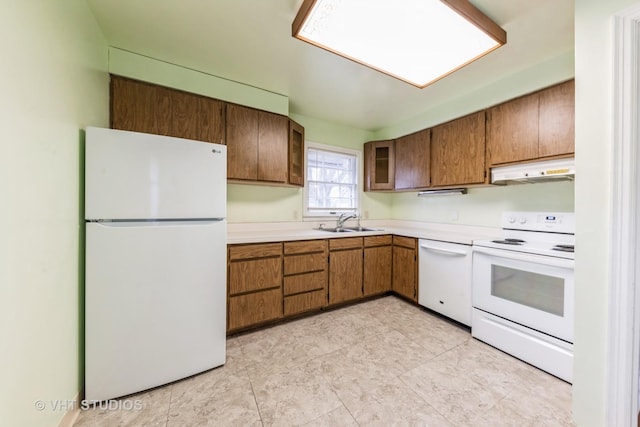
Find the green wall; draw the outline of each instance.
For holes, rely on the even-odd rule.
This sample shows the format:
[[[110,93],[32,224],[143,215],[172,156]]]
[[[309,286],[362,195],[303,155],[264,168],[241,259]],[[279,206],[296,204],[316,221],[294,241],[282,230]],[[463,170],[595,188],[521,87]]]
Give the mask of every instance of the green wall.
[[[394,194],[392,201],[392,217],[396,219],[496,227],[500,226],[501,213],[508,210],[574,212],[574,182],[568,182],[551,183],[526,184],[477,188],[469,188],[467,195],[436,196],[418,197],[416,192]]]
[[[0,36],[3,40],[0,91],[2,95],[2,114],[0,130],[0,193],[3,197],[0,212],[0,371],[0,424],[4,426],[57,426],[83,385],[82,295],[83,235],[84,224],[82,196],[82,127],[108,125],[107,43],[86,3],[81,0],[41,0],[15,1],[3,1],[0,17]],[[40,399],[47,406],[39,412],[34,405]],[[54,408],[52,402],[67,406]]]

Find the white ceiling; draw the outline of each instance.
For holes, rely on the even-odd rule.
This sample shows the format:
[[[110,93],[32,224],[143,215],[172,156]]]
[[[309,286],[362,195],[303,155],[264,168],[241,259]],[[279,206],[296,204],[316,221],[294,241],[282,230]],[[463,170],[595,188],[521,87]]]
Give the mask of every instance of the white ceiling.
[[[474,0],[470,1],[507,31],[508,41],[506,45],[425,89],[420,89],[293,38],[291,34],[291,24],[303,0],[88,0],[109,45],[288,96],[290,104],[290,112],[372,131],[416,116],[450,99],[465,95],[514,73],[573,50],[574,0]]]

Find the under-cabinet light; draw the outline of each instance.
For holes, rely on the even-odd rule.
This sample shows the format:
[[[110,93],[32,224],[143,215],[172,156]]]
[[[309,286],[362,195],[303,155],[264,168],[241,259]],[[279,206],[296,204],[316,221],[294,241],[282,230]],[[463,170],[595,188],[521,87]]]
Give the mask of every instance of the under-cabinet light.
[[[452,189],[443,189],[425,190],[418,192],[418,197],[424,196],[447,195],[460,195],[468,193],[466,188],[454,188]]]
[[[397,78],[420,88],[427,86],[499,47],[506,43],[506,32],[467,0],[304,0],[293,22],[292,29],[294,37],[327,50]]]

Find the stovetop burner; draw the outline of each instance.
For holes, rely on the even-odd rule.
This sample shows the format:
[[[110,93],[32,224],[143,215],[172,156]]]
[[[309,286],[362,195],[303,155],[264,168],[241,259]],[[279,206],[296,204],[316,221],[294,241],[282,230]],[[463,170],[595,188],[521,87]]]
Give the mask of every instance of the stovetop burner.
[[[573,253],[574,251],[574,245],[555,245],[552,249],[552,250],[565,252],[569,252]]]
[[[525,241],[520,239],[512,238],[507,238],[503,239],[500,239],[491,241],[494,243],[510,245],[521,245],[526,242]]]

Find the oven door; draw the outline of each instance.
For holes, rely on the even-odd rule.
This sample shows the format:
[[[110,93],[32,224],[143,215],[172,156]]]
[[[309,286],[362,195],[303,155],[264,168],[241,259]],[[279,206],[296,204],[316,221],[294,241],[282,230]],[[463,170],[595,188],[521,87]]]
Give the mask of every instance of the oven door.
[[[574,260],[529,254],[519,252],[474,246],[473,251],[473,306],[487,312],[563,340],[573,343],[574,295]]]

